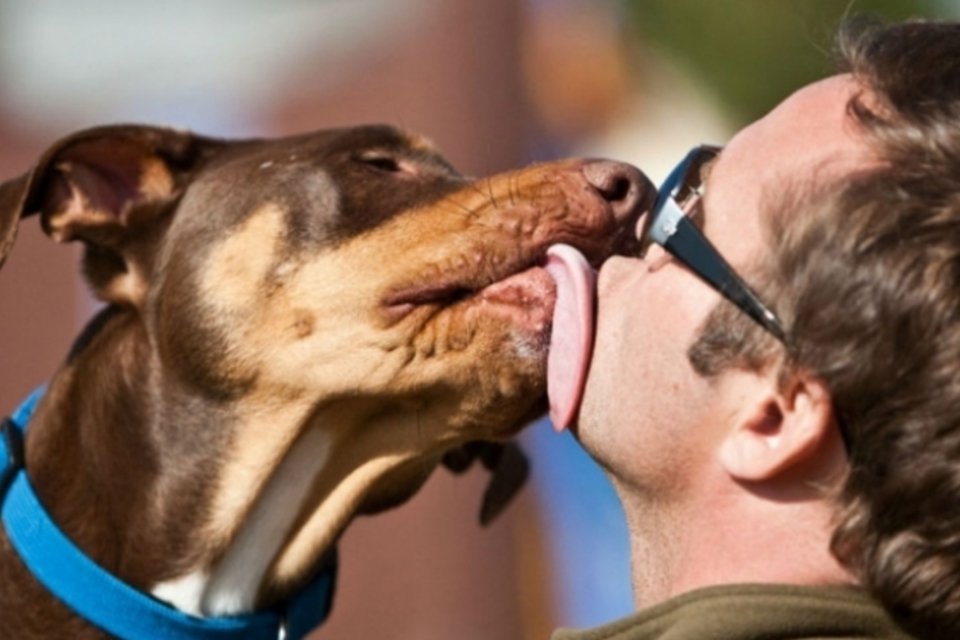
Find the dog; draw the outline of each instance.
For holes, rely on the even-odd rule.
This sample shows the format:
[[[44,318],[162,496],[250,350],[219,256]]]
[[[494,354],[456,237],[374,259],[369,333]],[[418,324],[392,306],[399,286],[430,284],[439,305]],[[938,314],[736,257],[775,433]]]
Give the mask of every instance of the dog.
[[[545,367],[555,290],[543,266],[548,246],[571,244],[595,267],[611,254],[636,251],[633,228],[654,193],[642,174],[628,164],[571,158],[476,180],[463,177],[425,139],[382,124],[332,130],[278,139],[220,140],[166,128],[130,125],[87,129],[55,143],[29,172],[0,186],[0,264],[12,247],[20,219],[36,214],[52,240],[84,244],[83,275],[104,307],[84,330],[32,413],[22,447],[22,466],[41,504],[65,536],[99,567],[137,592],[191,620],[238,617],[272,609],[303,589],[329,562],[337,540],[354,516],[397,506],[414,493],[441,461],[460,471],[478,455],[493,469],[508,468],[517,455],[505,442],[545,410]],[[3,638],[96,638],[124,634],[83,618],[27,569],[6,531],[0,533],[0,616]],[[483,509],[491,518],[519,482],[509,471]]]

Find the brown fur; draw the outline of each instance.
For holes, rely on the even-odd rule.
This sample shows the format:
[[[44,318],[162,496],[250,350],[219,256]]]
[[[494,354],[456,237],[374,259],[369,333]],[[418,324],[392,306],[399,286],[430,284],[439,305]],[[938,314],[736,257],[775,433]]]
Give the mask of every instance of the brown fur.
[[[67,534],[104,568],[144,591],[195,570],[212,568],[222,559],[290,450],[309,433],[322,430],[327,456],[297,513],[259,588],[256,607],[281,599],[299,586],[356,514],[388,507],[408,497],[444,456],[472,441],[503,442],[544,409],[544,373],[552,294],[538,273],[513,289],[486,287],[542,262],[546,248],[557,241],[577,245],[595,264],[612,252],[632,249],[632,225],[651,192],[637,171],[623,165],[570,160],[473,181],[461,177],[426,142],[385,126],[334,130],[286,139],[225,142],[162,129],[116,126],[82,132],[55,145],[30,174],[0,186],[0,250],[9,250],[19,217],[38,213],[51,238],[85,243],[84,271],[94,291],[109,306],[55,377],[28,430],[26,467],[42,501]],[[99,637],[37,586],[0,533],[0,618],[11,637]]]

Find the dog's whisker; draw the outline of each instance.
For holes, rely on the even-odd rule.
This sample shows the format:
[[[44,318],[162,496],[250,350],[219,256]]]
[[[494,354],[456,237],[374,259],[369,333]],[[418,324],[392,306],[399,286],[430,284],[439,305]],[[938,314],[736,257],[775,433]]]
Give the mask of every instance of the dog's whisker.
[[[478,182],[471,182],[470,187],[486,202],[490,202],[490,194],[483,191],[480,186]]]
[[[469,217],[474,217],[477,213],[475,210],[453,197],[448,198],[444,199],[443,203],[446,204],[448,203],[452,205],[464,213]]]
[[[488,178],[484,180],[489,196],[489,199],[495,208],[499,208],[500,206],[497,202],[495,196],[492,179]]]

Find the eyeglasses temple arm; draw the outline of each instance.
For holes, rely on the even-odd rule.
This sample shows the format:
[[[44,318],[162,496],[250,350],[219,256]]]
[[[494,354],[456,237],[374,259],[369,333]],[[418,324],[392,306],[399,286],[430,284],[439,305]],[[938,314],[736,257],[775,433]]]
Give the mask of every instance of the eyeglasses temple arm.
[[[676,258],[687,265],[732,302],[742,309],[759,324],[781,341],[785,341],[785,332],[775,314],[765,306],[706,239],[689,219],[673,202],[667,204],[657,223],[650,232],[651,239],[660,244]]]

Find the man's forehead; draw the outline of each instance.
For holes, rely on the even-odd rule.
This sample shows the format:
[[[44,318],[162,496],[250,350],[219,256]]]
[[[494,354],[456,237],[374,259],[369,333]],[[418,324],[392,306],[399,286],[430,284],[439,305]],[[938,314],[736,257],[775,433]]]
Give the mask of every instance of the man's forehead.
[[[765,165],[775,170],[807,172],[813,167],[837,163],[859,162],[865,160],[868,150],[860,129],[848,109],[849,102],[861,91],[860,85],[848,74],[828,78],[804,87],[787,98],[763,118],[746,128],[733,138],[727,146],[728,153],[735,152],[738,146],[745,146]]]
[[[726,145],[719,161],[713,169],[708,191],[728,190],[728,195],[736,193],[742,206],[760,208],[760,194],[775,188],[777,184],[796,184],[798,180],[829,181],[858,170],[870,162],[870,149],[866,137],[848,108],[849,103],[862,89],[850,75],[839,75],[806,86],[786,99],[763,118],[743,129]]]
[[[705,218],[707,232],[721,247],[725,257],[734,265],[744,264],[763,243],[762,211],[769,209],[770,198],[808,182],[819,184],[839,179],[868,164],[869,147],[847,106],[860,89],[850,75],[832,77],[805,87],[790,96],[763,118],[742,130],[726,145],[717,161],[711,168],[706,191]]]

